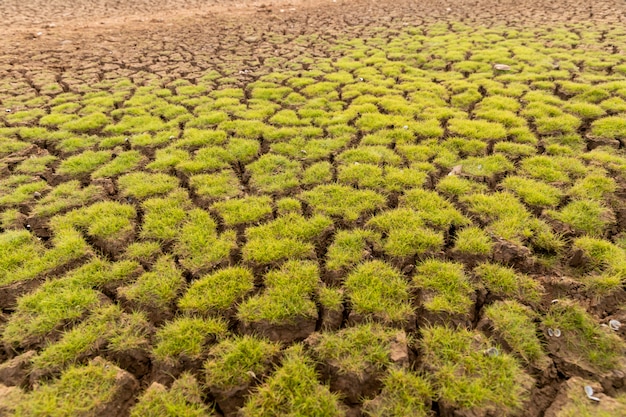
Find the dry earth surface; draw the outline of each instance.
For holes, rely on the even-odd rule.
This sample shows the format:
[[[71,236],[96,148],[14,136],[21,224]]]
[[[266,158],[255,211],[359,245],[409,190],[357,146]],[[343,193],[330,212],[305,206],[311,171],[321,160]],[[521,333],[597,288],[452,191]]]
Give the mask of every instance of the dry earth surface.
[[[625,328],[610,330],[610,320],[626,320],[626,17],[626,1],[502,1],[314,0],[308,1],[116,0],[2,0],[0,36],[0,231],[0,415],[270,415],[597,416],[626,416]],[[591,386],[599,402],[587,397],[584,386]],[[502,71],[492,70],[496,62],[511,67]],[[77,247],[60,249],[71,238]],[[493,124],[462,124],[481,119]],[[464,250],[459,235],[471,241]],[[85,402],[67,402],[75,394]]]

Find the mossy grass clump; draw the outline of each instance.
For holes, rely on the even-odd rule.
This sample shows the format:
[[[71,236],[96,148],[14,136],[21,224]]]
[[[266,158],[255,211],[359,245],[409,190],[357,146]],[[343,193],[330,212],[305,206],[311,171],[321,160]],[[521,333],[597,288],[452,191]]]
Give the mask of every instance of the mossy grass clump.
[[[146,165],[146,168],[151,171],[156,171],[169,172],[174,167],[183,161],[191,159],[191,155],[188,151],[181,149],[177,149],[170,146],[165,148],[156,150],[155,155],[152,161]]]
[[[538,281],[517,272],[512,268],[493,263],[484,263],[474,268],[474,273],[478,279],[480,284],[484,286],[489,292],[489,294],[499,298],[508,298],[513,297],[525,303],[535,303],[540,301],[543,290],[541,285]]]
[[[218,212],[223,219],[226,226],[235,226],[253,223],[267,218],[271,215],[273,210],[271,197],[266,196],[250,196],[221,202],[213,204],[212,209]]]
[[[301,183],[305,186],[310,186],[321,185],[331,181],[333,176],[332,171],[332,166],[329,162],[323,161],[314,164],[308,167],[303,171],[302,175],[302,179]]]
[[[477,227],[472,226],[470,227],[466,227],[457,232],[454,245],[453,250],[463,255],[476,256],[480,257],[483,256],[489,256],[492,252],[494,244],[490,236],[482,229]]]
[[[111,151],[94,151],[88,150],[78,155],[72,156],[62,161],[56,171],[57,174],[75,177],[93,172],[99,167],[107,162],[111,159]]]
[[[206,211],[199,209],[192,209],[187,214],[187,219],[182,223],[181,228],[174,247],[174,253],[179,256],[179,263],[194,275],[220,264],[228,263],[231,251],[236,248],[236,233],[233,231],[226,231],[219,236],[217,232],[217,224]]]
[[[362,396],[369,396],[376,392],[383,374],[395,361],[406,361],[406,358],[397,358],[392,355],[392,349],[408,343],[406,333],[393,329],[388,329],[379,324],[373,323],[366,323],[353,327],[349,327],[334,333],[321,333],[311,336],[307,341],[315,357],[325,364],[325,371],[330,377],[331,389],[342,391],[350,402],[358,401]],[[400,362],[400,366],[406,364]]]
[[[463,173],[471,176],[478,177],[494,178],[507,172],[513,171],[514,165],[504,156],[500,154],[496,154],[483,157],[469,157],[459,162],[462,167]]]
[[[346,277],[344,285],[347,297],[351,305],[350,319],[355,322],[371,320],[379,321],[383,323],[399,325],[406,325],[413,316],[414,312],[410,302],[410,287],[399,271],[393,267],[379,260],[365,261]]]
[[[0,285],[5,285],[24,280],[30,280],[39,277],[44,277],[48,274],[52,274],[56,271],[60,270],[65,266],[70,265],[78,260],[88,258],[94,254],[89,244],[85,241],[80,232],[72,228],[64,228],[66,229],[56,231],[52,240],[52,248],[40,252],[38,248],[17,256],[10,256],[6,258],[12,265],[10,274],[6,273],[0,276]],[[24,255],[33,255],[26,263],[26,258],[19,258]]]
[[[0,283],[4,283],[4,281],[10,279],[12,274],[17,270],[26,265],[35,258],[39,258],[43,253],[45,249],[44,245],[40,242],[30,233],[26,230],[23,229],[19,230],[7,230],[0,234]]]
[[[382,380],[382,390],[380,394],[373,399],[364,401],[363,406],[365,415],[372,417],[400,417],[404,416],[425,417],[429,416],[431,411],[431,400],[434,394],[431,383],[425,378],[407,369],[392,367],[388,369],[386,376]]]
[[[612,178],[601,173],[590,173],[590,174],[576,181],[568,192],[569,195],[577,199],[605,200],[609,197],[616,191],[617,187],[616,181]]]
[[[187,216],[187,211],[192,207],[187,193],[182,190],[176,190],[163,198],[152,198],[147,200],[142,203],[142,207],[144,211],[143,225],[140,234],[141,238],[154,239],[161,241],[173,241],[178,235],[180,227]]]
[[[300,325],[300,332],[309,333],[314,330],[318,312],[312,297],[320,285],[319,269],[316,263],[309,261],[288,261],[278,270],[268,272],[265,277],[265,290],[261,293],[242,302],[239,306],[237,316],[244,326],[255,327],[262,327],[265,323],[277,325],[285,324]],[[280,339],[280,335],[268,334],[267,336],[274,340]]]
[[[244,261],[259,265],[274,264],[285,260],[296,259],[306,259],[315,257],[315,243],[319,243],[321,238],[332,229],[333,223],[329,218],[321,215],[316,215],[308,219],[297,213],[289,213],[260,226],[249,227],[245,232],[247,241],[243,248],[243,257]]]
[[[211,408],[204,404],[202,399],[203,395],[201,387],[194,377],[189,373],[183,373],[179,378],[175,380],[169,390],[164,386],[158,383],[153,383],[139,398],[137,404],[134,405],[130,412],[130,417],[144,417],[148,416],[177,417],[181,416],[190,417],[205,417],[213,414]]]
[[[25,396],[15,409],[15,416],[45,416],[57,417],[83,414],[102,415],[127,411],[119,408],[120,403],[126,407],[130,404],[130,400],[139,388],[137,381],[129,374],[116,367],[115,365],[100,358],[95,358],[84,366],[74,366],[66,370],[60,378],[49,383],[41,385]]]
[[[353,229],[351,230],[341,230],[335,234],[333,242],[329,247],[327,253],[326,268],[331,271],[338,271],[347,270],[355,266],[368,257],[375,255],[371,252],[381,249],[381,244],[382,236],[375,231],[359,229]]]
[[[156,321],[160,321],[169,315],[172,304],[183,288],[186,283],[181,271],[177,267],[172,257],[165,255],[157,260],[152,271],[142,274],[136,281],[129,285],[118,288],[118,294],[131,304],[147,312]]]
[[[458,211],[450,201],[440,196],[437,192],[417,188],[415,189],[407,190],[400,199],[400,207],[407,207],[416,210],[425,222],[436,229],[442,229],[447,230],[451,225],[456,227],[469,224],[471,222]]]
[[[448,121],[448,128],[450,132],[456,135],[470,139],[476,139],[486,141],[496,141],[504,139],[507,134],[505,127],[499,123],[495,123],[482,120],[452,119]]]
[[[581,279],[590,290],[600,296],[613,293],[621,288],[626,277],[626,253],[624,249],[606,240],[586,236],[574,240],[572,247],[575,255],[573,261],[575,260],[577,251],[582,256],[579,262],[580,273],[582,273]]]
[[[607,139],[626,140],[626,117],[618,116],[611,116],[594,121],[591,125],[591,134],[595,137]]]
[[[28,158],[21,162],[15,167],[14,172],[24,174],[39,174],[45,172],[49,166],[58,160],[56,156],[50,154],[41,156]]]
[[[540,155],[542,156],[535,156],[524,159],[521,163],[522,172],[531,177],[540,180],[550,183],[567,183],[570,181],[570,177],[558,160],[553,157],[546,156]]]
[[[205,172],[210,172],[222,170],[230,167],[231,156],[226,149],[216,146],[207,146],[194,151],[193,158],[180,160],[176,165],[176,170],[184,175],[190,175]]]
[[[3,194],[0,198],[0,207],[12,207],[24,204],[35,202],[34,194],[35,192],[42,193],[50,188],[46,182],[35,180],[36,177],[32,179],[26,176],[15,176],[1,182],[0,183],[0,190]],[[16,183],[11,182],[12,178]]]
[[[254,277],[248,269],[241,267],[229,267],[205,276],[193,282],[185,294],[179,299],[178,304],[179,308],[186,312],[204,314],[222,314],[228,312],[232,309],[249,293],[254,289]]]
[[[280,155],[267,154],[245,167],[251,174],[249,185],[253,188],[263,193],[285,193],[299,186],[299,178],[301,171],[301,167],[299,163]]]
[[[100,167],[91,174],[91,178],[94,179],[111,177],[115,177],[133,170],[138,167],[141,163],[145,162],[145,158],[137,151],[131,149],[130,151],[122,152],[115,157],[112,161]]]
[[[293,213],[298,214],[302,214],[302,203],[298,200],[294,198],[290,197],[286,197],[280,199],[276,201],[276,211],[278,216],[286,215]]]
[[[384,183],[383,170],[382,168],[376,165],[368,164],[353,164],[351,165],[343,165],[339,167],[337,178],[339,183],[352,186],[359,189],[367,188],[376,189],[381,188]]]
[[[610,329],[601,327],[596,321],[583,307],[572,301],[561,300],[557,303],[553,303],[541,323],[547,329],[558,329],[562,332],[557,342],[556,338],[548,338],[548,349],[554,352],[558,357],[567,362],[586,371],[606,373],[620,366],[624,343],[616,334],[612,333]]]
[[[100,112],[96,112],[73,120],[68,121],[59,126],[63,129],[75,132],[90,132],[97,131],[105,126],[112,121],[104,114]]]
[[[223,319],[215,318],[202,318],[183,316],[167,322],[155,333],[155,344],[152,352],[155,360],[165,363],[174,363],[178,362],[182,359],[202,359],[206,357],[207,347],[225,336],[229,330],[227,324]]]
[[[188,180],[191,187],[197,195],[208,200],[220,200],[240,197],[243,193],[239,180],[235,173],[231,170],[225,170],[211,174],[200,174],[194,175]]]
[[[431,259],[419,263],[416,268],[416,274],[413,278],[414,285],[421,290],[421,300],[424,309],[431,314],[441,315],[444,320],[447,316],[465,319],[470,318],[475,297],[473,285],[465,273],[462,264]]]
[[[268,374],[280,355],[280,344],[268,341],[254,336],[244,335],[226,339],[211,347],[208,354],[208,358],[204,365],[206,383],[210,390],[225,400],[229,398],[231,393],[237,393],[241,390],[248,391],[249,387]],[[243,398],[239,403],[243,404]]]
[[[505,300],[503,301],[497,301],[485,308],[485,317],[490,321],[490,325],[495,332],[509,348],[512,354],[523,359],[526,363],[533,364],[537,364],[546,357],[541,343],[537,336],[537,330],[534,320],[538,315],[532,309],[513,300]]]
[[[562,222],[571,227],[577,232],[586,234],[595,237],[600,237],[605,235],[608,227],[614,222],[614,215],[611,209],[597,201],[584,199],[585,200],[576,200],[571,202],[565,206],[559,211],[550,210],[547,214],[551,217]]]
[[[102,301],[97,291],[66,280],[57,280],[47,282],[35,291],[19,298],[15,311],[4,328],[2,339],[8,346],[25,347],[39,344],[53,331],[80,321],[87,312],[101,305]]]
[[[438,192],[451,197],[457,197],[478,192],[482,192],[487,190],[486,184],[481,183],[457,176],[453,175],[449,175],[439,180],[436,186]]]
[[[288,415],[313,415],[321,417],[344,416],[346,411],[340,404],[338,396],[330,392],[328,387],[320,384],[313,362],[305,353],[302,345],[297,344],[286,350],[280,367],[248,399],[245,405],[240,412],[244,417],[276,417]]]
[[[161,244],[156,241],[137,241],[127,246],[122,257],[124,259],[140,262],[144,265],[150,265],[162,254],[161,249]]]
[[[128,351],[132,349],[145,349],[148,345],[148,341],[150,325],[142,313],[125,314],[118,305],[106,305],[95,310],[81,323],[63,333],[58,341],[49,344],[32,360],[34,374],[46,375],[57,372],[72,364],[79,362],[86,357],[92,356],[100,350],[106,342],[109,352]]]
[[[112,201],[102,201],[80,209],[76,209],[64,215],[58,215],[51,219],[50,224],[53,230],[58,230],[69,227],[75,227],[85,231],[87,235],[95,239],[95,243],[103,249],[116,254],[122,251],[123,249],[134,236],[135,226],[136,211],[133,206]]]
[[[487,230],[500,238],[505,239],[515,244],[520,245],[528,244],[534,248],[538,248],[551,253],[556,253],[562,249],[563,243],[559,237],[553,233],[547,224],[532,216],[519,200],[509,192],[497,192],[492,194],[477,193],[461,197],[460,202],[467,205],[469,211],[485,223],[489,223]]]
[[[508,176],[499,184],[506,190],[513,191],[522,201],[531,206],[544,207],[554,207],[559,204],[564,193],[559,189],[544,182],[518,176]]]
[[[139,199],[144,199],[148,197],[165,194],[177,187],[179,182],[177,178],[165,174],[159,173],[152,174],[141,172],[126,174],[119,178],[118,183],[122,196],[131,197]]]
[[[487,412],[502,414],[509,414],[519,411],[529,395],[531,380],[523,371],[515,358],[508,354],[489,355],[485,353],[494,344],[480,333],[461,328],[455,329],[443,325],[423,328],[420,344],[424,357],[423,366],[432,375],[435,397],[445,409],[475,410],[481,414]]]
[[[442,233],[426,228],[420,212],[407,208],[401,208],[383,212],[368,221],[367,226],[379,231],[384,232],[387,236],[383,244],[383,249],[385,253],[392,257],[400,259],[405,259],[415,255],[421,255],[425,253],[432,253],[437,251],[442,248],[444,241]]]
[[[401,158],[392,150],[383,146],[362,146],[360,147],[346,150],[337,156],[337,161],[342,165],[351,165],[355,163],[362,164],[385,165],[397,166],[402,162]]]

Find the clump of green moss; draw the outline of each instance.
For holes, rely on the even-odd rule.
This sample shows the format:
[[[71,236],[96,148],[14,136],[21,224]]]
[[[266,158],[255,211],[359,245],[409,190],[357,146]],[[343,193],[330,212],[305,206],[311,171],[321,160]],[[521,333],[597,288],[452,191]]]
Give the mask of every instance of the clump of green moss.
[[[244,417],[253,417],[258,416],[269,417],[289,415],[313,415],[322,417],[345,416],[345,411],[339,402],[338,396],[330,392],[328,387],[320,384],[312,360],[305,354],[302,345],[295,345],[287,350],[280,366],[270,378],[253,394],[249,398],[241,412]]]

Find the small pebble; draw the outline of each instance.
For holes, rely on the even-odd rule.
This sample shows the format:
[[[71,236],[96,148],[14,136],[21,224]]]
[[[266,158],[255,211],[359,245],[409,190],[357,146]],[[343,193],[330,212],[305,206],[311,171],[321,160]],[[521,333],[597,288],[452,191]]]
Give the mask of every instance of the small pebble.
[[[490,357],[495,357],[499,356],[499,351],[498,349],[494,347],[491,347],[485,351],[485,354]]]
[[[33,197],[37,199],[41,197],[41,193],[36,191],[33,193]]]
[[[409,127],[406,125],[402,127],[404,128],[402,129],[408,130]]]
[[[360,81],[364,81],[364,78],[360,77],[359,80]]]
[[[511,67],[509,65],[503,64],[496,64],[492,67],[496,70],[503,71],[510,71]]]
[[[11,113],[11,109],[8,108],[6,109],[5,110],[6,113]]]
[[[616,331],[620,329],[621,325],[621,322],[617,320],[613,319],[609,321],[609,326],[611,329]]]

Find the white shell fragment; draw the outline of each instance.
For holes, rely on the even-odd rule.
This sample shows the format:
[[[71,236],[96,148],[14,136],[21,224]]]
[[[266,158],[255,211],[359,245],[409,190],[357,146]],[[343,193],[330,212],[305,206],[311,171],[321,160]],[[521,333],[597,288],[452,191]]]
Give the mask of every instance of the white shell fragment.
[[[495,347],[489,347],[485,352],[486,355],[490,357],[495,357],[499,356],[499,350]]]
[[[550,337],[557,337],[557,338],[561,336],[561,332],[560,329],[555,329],[549,328],[548,327],[547,332]]]
[[[588,398],[594,401],[598,401],[599,403],[600,399],[597,397],[593,396],[594,392],[593,388],[590,386],[588,385],[584,387],[585,392]]]
[[[617,320],[613,319],[609,321],[609,326],[611,329],[615,331],[619,330],[621,326],[621,322]]]
[[[492,67],[496,70],[501,71],[510,71],[511,69],[512,68],[508,65],[504,64],[496,64]]]

